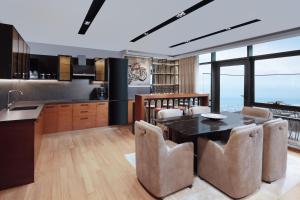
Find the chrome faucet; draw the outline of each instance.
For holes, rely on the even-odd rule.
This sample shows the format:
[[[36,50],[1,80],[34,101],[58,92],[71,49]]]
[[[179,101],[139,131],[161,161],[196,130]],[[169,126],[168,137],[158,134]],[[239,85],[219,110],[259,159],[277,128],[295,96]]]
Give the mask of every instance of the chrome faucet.
[[[15,103],[15,101],[10,102],[11,96],[11,94],[16,94],[21,95],[25,94],[21,91],[19,90],[9,90],[8,92],[7,109],[9,109],[10,110]]]

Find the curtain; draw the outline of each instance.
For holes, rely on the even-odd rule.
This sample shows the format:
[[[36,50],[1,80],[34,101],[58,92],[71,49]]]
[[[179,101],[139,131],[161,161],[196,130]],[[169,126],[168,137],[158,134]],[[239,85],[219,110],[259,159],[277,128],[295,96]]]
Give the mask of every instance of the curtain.
[[[195,91],[195,81],[196,71],[198,64],[198,56],[194,56],[192,57],[184,58],[179,60],[179,92],[182,93],[194,93]]]

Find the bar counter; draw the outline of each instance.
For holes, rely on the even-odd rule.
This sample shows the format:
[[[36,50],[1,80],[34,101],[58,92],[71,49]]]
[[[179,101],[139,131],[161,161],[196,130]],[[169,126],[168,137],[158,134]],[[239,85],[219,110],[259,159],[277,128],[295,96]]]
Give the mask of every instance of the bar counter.
[[[179,93],[177,94],[141,94],[135,95],[135,116],[134,118],[136,121],[141,120],[145,120],[145,112],[146,114],[145,108],[148,108],[149,110],[148,112],[149,116],[147,121],[150,122],[150,109],[154,109],[158,107],[158,103],[160,103],[160,107],[164,107],[169,108],[175,107],[175,103],[177,100],[177,106],[179,106],[180,102],[184,102],[183,106],[185,106],[188,108],[195,105],[208,106],[209,104],[209,96],[208,94],[186,93]],[[163,102],[167,102],[167,103],[163,105]],[[171,106],[170,102],[172,102]]]

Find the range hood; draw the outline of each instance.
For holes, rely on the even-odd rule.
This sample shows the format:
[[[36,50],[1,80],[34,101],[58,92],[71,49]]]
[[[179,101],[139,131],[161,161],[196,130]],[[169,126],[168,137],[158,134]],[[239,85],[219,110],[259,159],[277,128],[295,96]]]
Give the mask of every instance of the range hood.
[[[79,79],[86,78],[91,78],[95,77],[95,66],[93,65],[87,65],[86,56],[84,55],[79,55],[78,58],[78,63],[77,65],[73,65],[73,78],[81,78]]]

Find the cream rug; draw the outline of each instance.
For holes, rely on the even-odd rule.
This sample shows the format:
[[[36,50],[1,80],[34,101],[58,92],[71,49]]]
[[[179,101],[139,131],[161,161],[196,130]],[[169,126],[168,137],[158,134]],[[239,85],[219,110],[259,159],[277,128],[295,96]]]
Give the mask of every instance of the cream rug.
[[[293,188],[298,184],[300,184],[300,158],[289,154],[288,157],[288,161],[286,177],[274,182],[270,184],[262,183],[261,188],[256,192],[250,196],[243,199],[248,200],[277,200],[287,192]],[[200,179],[199,177],[195,176],[193,186],[192,188],[187,188],[165,198],[165,200],[179,200],[177,199],[184,200],[230,200],[231,198],[227,196],[206,182]],[[127,161],[135,168],[135,153],[132,153],[124,155]],[[289,200],[299,200],[299,196],[294,198],[289,198]]]

